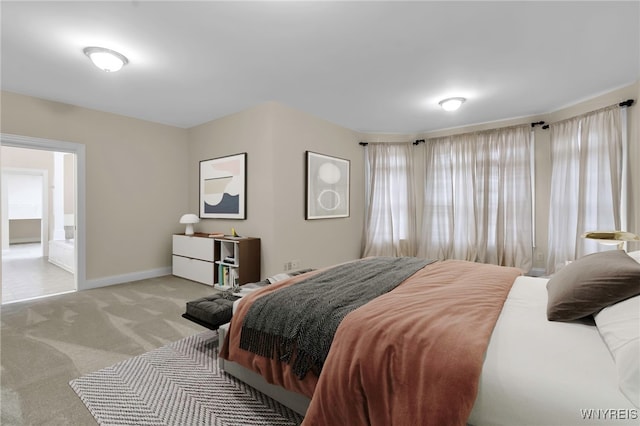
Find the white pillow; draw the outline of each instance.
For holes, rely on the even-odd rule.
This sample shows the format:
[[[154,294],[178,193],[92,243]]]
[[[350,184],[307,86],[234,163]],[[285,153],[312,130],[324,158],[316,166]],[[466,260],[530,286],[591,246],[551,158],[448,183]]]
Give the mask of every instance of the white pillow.
[[[273,284],[280,281],[308,272],[315,270],[312,268],[304,268],[306,269],[301,269],[299,270],[282,273],[277,274],[266,279],[269,283],[269,284]]]
[[[594,315],[596,325],[600,333],[614,358],[616,365],[620,390],[635,406],[640,408],[640,294],[602,309],[599,313]]]
[[[638,251],[627,252],[627,254],[639,263],[640,263],[640,250],[636,250]]]

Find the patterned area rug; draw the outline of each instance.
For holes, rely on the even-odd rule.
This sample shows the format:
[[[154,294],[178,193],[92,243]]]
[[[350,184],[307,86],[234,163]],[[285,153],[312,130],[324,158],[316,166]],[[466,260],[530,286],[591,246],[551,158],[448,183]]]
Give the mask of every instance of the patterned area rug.
[[[208,331],[181,340],[74,380],[69,383],[100,425],[299,425],[302,421],[302,416],[247,385],[219,370],[217,359],[217,331]]]

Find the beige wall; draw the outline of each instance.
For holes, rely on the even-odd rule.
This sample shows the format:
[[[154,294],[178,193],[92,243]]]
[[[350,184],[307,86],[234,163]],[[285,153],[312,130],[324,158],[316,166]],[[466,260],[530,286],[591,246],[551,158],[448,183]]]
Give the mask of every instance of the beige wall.
[[[552,112],[535,116],[489,123],[479,125],[420,134],[415,138],[425,138],[456,134],[533,122],[542,120],[548,123],[552,123],[630,99],[635,99],[636,103],[628,111],[629,139],[629,163],[630,175],[628,193],[629,198],[627,231],[640,233],[640,136],[639,128],[640,124],[640,107],[637,103],[640,99],[640,81],[632,85],[583,101],[571,106]],[[534,268],[544,268],[546,262],[548,235],[549,194],[550,190],[550,132],[536,125],[535,132],[535,162],[536,200],[535,223],[536,233],[535,237]],[[636,244],[637,249],[640,249],[640,244]],[[636,249],[630,244],[629,249]]]
[[[232,226],[242,235],[261,237],[262,241],[262,277],[281,272],[286,261],[299,260],[301,267],[319,267],[359,257],[364,213],[364,191],[363,152],[358,140],[378,142],[430,137],[541,120],[552,122],[630,98],[640,99],[640,84],[636,84],[559,111],[532,117],[417,135],[374,135],[360,134],[277,103],[271,102],[186,130],[10,93],[2,92],[1,131],[5,133],[80,143],[86,146],[87,280],[96,280],[154,270],[168,270],[171,263],[171,234],[184,231],[177,218],[188,211],[198,213],[199,161],[242,152],[248,153],[247,220],[203,220],[195,230],[229,232]],[[351,160],[351,216],[346,219],[304,220],[304,153],[308,150]],[[537,236],[538,254],[546,255],[549,175],[548,131],[537,128],[536,132]],[[636,105],[629,110],[631,180],[628,230],[640,233],[640,219],[640,154],[639,139],[640,107]],[[534,266],[542,266],[545,261],[534,258]]]
[[[54,160],[52,152],[44,151],[39,151],[27,149],[2,146],[0,149],[0,165],[4,168],[35,169],[40,170],[46,170],[50,180],[52,178],[54,171]]]
[[[274,190],[276,235],[274,240],[275,262],[270,265],[273,272],[282,271],[284,262],[300,259],[302,267],[322,267],[359,258],[361,253],[361,241],[364,216],[364,149],[358,145],[359,135],[355,132],[277,103],[274,107],[275,116],[273,137],[275,145],[273,165],[275,170]],[[305,220],[305,155],[306,150],[350,160],[350,216],[346,218]]]
[[[199,201],[198,186],[199,161],[247,151],[247,221],[206,219],[196,225],[196,230],[204,232],[218,231],[228,233],[233,226],[240,235],[261,237],[262,255],[262,276],[266,277],[283,271],[285,261],[300,260],[300,267],[320,267],[359,257],[363,213],[362,176],[362,152],[357,143],[357,133],[274,102],[270,102],[196,127],[189,130],[189,180],[190,210],[197,214]],[[314,151],[351,160],[351,214],[350,218],[306,221],[304,215],[305,150]]]
[[[9,239],[11,244],[16,243],[41,242],[41,219],[15,219],[13,220],[9,220]]]
[[[267,244],[273,240],[274,228],[273,206],[272,202],[273,180],[271,133],[272,114],[269,104],[263,104],[245,111],[221,118],[190,129],[188,133],[189,145],[188,176],[189,211],[195,214],[199,214],[199,163],[203,160],[247,152],[247,177],[246,220],[203,219],[195,227],[196,232],[222,232],[229,235],[233,226],[240,235],[261,238],[262,267],[262,275],[266,274],[263,266],[268,263],[272,252]]]
[[[178,219],[188,206],[188,196],[184,189],[188,186],[187,130],[176,128],[2,91],[0,131],[4,133],[78,143],[86,145],[86,277],[88,281],[168,268],[171,263],[171,233],[181,231]]]

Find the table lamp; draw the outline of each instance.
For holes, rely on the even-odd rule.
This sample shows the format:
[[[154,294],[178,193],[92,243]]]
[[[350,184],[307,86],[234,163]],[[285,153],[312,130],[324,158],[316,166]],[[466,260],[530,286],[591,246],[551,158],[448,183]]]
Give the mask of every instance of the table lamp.
[[[591,239],[595,240],[601,244],[612,245],[617,245],[617,248],[621,250],[623,249],[624,242],[629,241],[640,241],[640,236],[637,235],[630,232],[615,230],[617,231],[590,231],[582,234],[582,238]]]
[[[186,224],[185,235],[193,235],[194,233],[193,224],[198,223],[200,220],[198,216],[194,214],[184,214],[180,219],[180,223],[182,224]]]

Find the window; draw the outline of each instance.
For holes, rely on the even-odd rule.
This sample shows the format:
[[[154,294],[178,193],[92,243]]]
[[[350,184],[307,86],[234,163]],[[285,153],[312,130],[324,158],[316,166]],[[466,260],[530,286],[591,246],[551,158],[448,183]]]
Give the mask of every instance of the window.
[[[399,256],[406,255],[415,255],[415,245],[411,241],[416,241],[409,237],[415,233],[415,216],[412,168],[412,145],[407,143],[397,144],[378,143],[366,146],[366,190],[365,197],[367,214],[365,220],[365,237],[363,256],[376,255]]]
[[[425,207],[422,222],[423,236],[419,252],[429,258],[459,259],[519,267],[527,271],[532,265],[532,212],[531,171],[531,133],[525,126],[427,140],[425,152],[426,171],[424,202]]]
[[[531,162],[531,134],[526,125],[505,129],[427,140],[423,146],[414,147],[410,144],[374,144],[367,149],[367,216],[365,222],[364,255],[393,255],[406,254],[439,259],[462,259],[520,267],[528,271],[532,263]]]
[[[582,239],[581,235],[588,231],[621,229],[626,225],[623,221],[623,210],[626,195],[623,191],[624,144],[622,118],[626,111],[617,105],[551,125],[551,154],[552,166],[547,271],[551,273],[562,267],[567,261],[571,261],[587,253],[601,250],[597,243]]]

